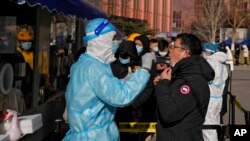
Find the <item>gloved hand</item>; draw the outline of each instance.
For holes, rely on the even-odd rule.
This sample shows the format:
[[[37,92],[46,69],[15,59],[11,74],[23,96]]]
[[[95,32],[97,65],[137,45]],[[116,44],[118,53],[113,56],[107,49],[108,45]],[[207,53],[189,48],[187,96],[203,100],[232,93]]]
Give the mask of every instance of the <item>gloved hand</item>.
[[[142,68],[144,68],[150,71],[152,66],[153,61],[157,60],[156,59],[155,54],[154,52],[149,52],[151,53],[147,53],[142,56]]]

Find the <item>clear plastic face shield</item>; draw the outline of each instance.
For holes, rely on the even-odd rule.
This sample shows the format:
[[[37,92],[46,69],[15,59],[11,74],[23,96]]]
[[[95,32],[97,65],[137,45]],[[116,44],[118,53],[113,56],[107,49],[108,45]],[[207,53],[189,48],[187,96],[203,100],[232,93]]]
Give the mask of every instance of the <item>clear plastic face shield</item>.
[[[89,22],[86,27],[86,35],[84,38],[85,41],[87,41],[87,48],[86,53],[96,58],[101,61],[109,64],[115,60],[114,54],[117,49],[119,45],[118,42],[114,42],[114,37],[116,33],[115,28],[108,20],[102,18],[98,18]]]
[[[94,27],[94,31],[90,28],[93,28],[91,24],[92,24],[92,23],[89,23],[90,25],[87,25],[87,29],[88,27],[89,26],[89,30],[91,30],[93,31],[85,31],[87,32],[85,38],[84,36],[84,41],[89,41],[99,37],[99,36],[107,33],[113,31],[115,31],[115,27],[107,20],[102,21],[99,25],[97,22],[98,25],[95,29]],[[95,24],[97,23],[93,23],[94,24]]]
[[[112,53],[115,54],[119,46],[119,45],[122,41],[123,40],[118,38],[117,34],[116,34],[113,39],[112,48]]]

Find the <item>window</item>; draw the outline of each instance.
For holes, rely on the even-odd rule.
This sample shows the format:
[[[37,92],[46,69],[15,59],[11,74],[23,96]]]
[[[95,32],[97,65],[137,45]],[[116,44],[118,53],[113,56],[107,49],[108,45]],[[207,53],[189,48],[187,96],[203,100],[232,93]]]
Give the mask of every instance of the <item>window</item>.
[[[181,11],[174,11],[173,14],[173,27],[177,28],[181,28]]]

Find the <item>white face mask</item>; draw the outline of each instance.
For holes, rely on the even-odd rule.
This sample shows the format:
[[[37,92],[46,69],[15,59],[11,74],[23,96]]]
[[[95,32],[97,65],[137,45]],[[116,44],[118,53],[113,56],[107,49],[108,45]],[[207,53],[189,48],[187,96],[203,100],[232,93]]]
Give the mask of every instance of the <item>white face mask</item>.
[[[25,50],[29,50],[31,48],[32,44],[32,42],[23,42],[22,44],[21,42],[21,47]]]
[[[152,51],[157,52],[159,51],[158,47],[154,47],[153,49],[152,47]]]
[[[163,52],[159,51],[159,53],[162,57],[168,54],[166,53],[168,52]]]

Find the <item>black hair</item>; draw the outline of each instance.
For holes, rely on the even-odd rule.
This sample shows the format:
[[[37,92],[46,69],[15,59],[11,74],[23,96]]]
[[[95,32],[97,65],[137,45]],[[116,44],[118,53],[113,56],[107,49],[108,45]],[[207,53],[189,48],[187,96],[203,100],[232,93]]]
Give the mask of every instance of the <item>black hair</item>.
[[[158,43],[158,40],[153,38],[151,40],[150,38],[150,43]]]
[[[180,33],[182,34],[178,34],[176,38],[176,39],[180,39],[181,40],[181,44],[183,48],[186,48],[190,50],[190,55],[200,55],[202,53],[202,49],[201,40],[196,36],[192,34],[188,33]]]
[[[131,57],[131,59],[136,60],[137,60],[137,56],[138,56],[135,45],[136,44],[132,41],[121,40],[123,41],[120,43],[118,48],[115,54],[115,57],[118,58],[120,57],[125,59],[129,57]]]
[[[169,44],[167,40],[163,39],[158,41],[158,45],[159,51],[164,51],[167,47],[168,49]]]
[[[142,56],[146,53],[150,52],[149,48],[150,44],[150,42],[149,38],[145,35],[144,34],[139,36],[138,36],[134,39],[134,43],[136,40],[140,40],[141,41],[143,46],[143,50],[140,54],[139,56]]]

